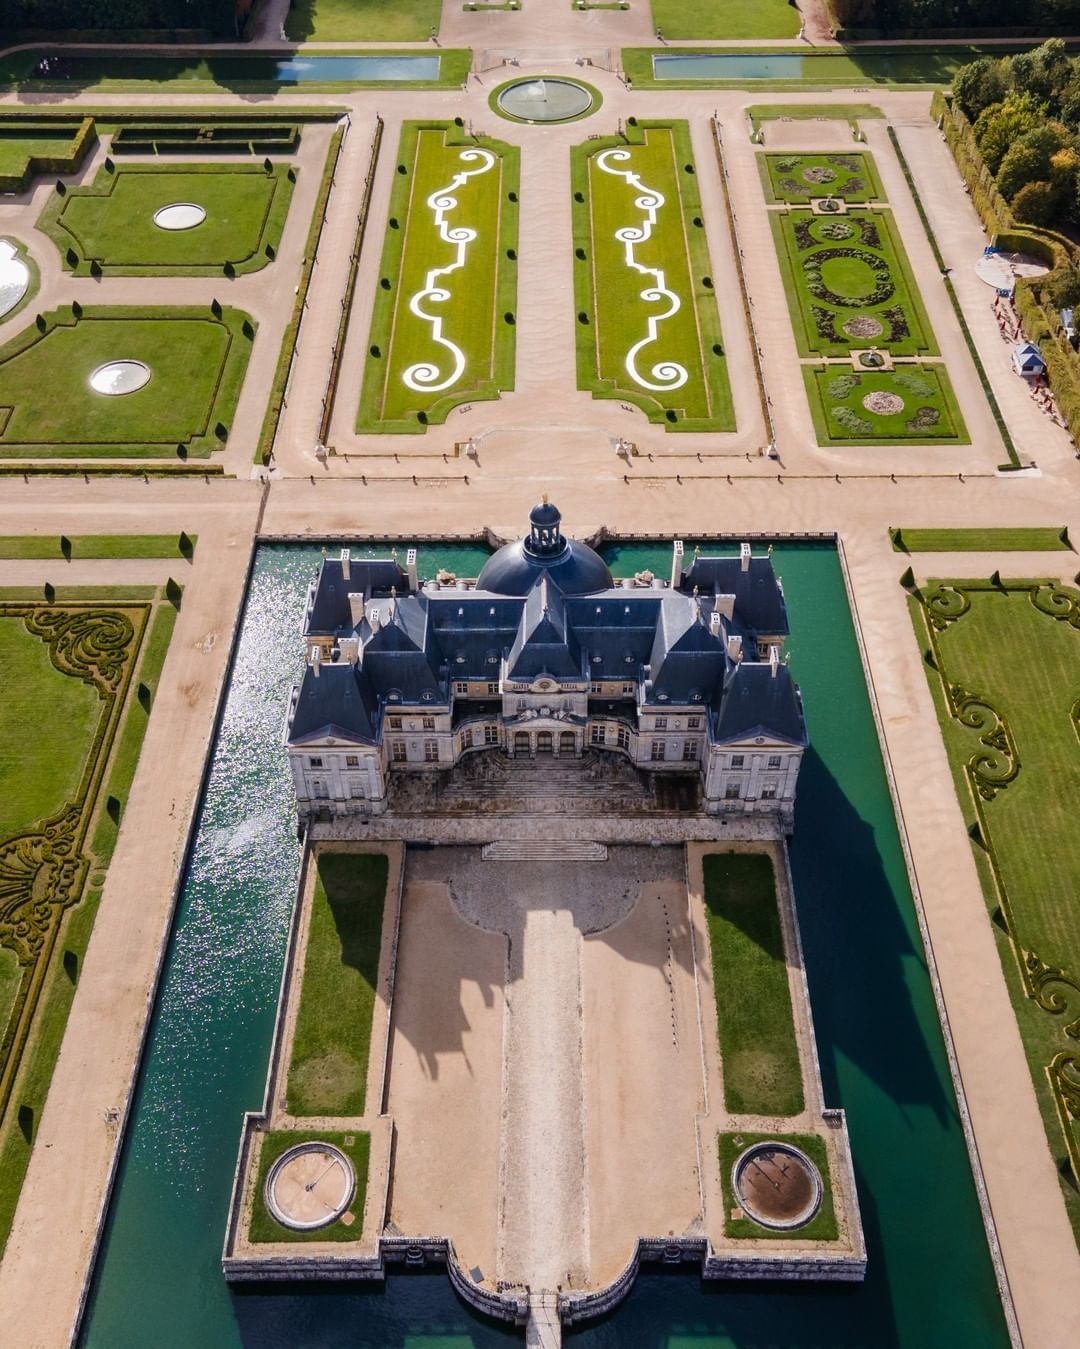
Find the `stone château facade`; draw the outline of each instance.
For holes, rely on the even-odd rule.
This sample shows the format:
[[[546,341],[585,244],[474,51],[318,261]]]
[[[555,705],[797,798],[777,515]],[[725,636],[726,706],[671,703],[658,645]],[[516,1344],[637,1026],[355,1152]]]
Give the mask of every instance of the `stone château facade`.
[[[385,811],[394,774],[448,771],[463,755],[496,749],[512,757],[581,756],[587,749],[624,755],[645,772],[698,775],[707,813],[769,815],[790,832],[798,772],[807,739],[799,691],[780,655],[788,627],[784,594],[769,557],[754,557],[747,543],[737,556],[698,556],[684,567],[683,545],[676,540],[669,583],[645,573],[617,583],[596,551],[561,534],[559,511],[545,500],[531,511],[529,537],[498,549],[471,583],[446,574],[421,582],[412,549],[403,570],[394,559],[325,558],[309,593],[305,620],[306,670],[291,698],[285,739],[302,822]]]

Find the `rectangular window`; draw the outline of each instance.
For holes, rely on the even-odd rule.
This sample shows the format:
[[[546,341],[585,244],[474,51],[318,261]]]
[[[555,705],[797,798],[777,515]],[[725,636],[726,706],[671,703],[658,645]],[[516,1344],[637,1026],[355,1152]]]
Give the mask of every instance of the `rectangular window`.
[[[654,724],[654,728],[657,730],[663,730],[667,728],[667,718],[663,716],[656,716]]]
[[[357,777],[353,777],[349,779],[349,793],[351,798],[356,799],[363,799],[364,795],[363,782],[361,778]]]
[[[485,724],[484,729],[484,741],[485,745],[496,745],[499,741],[499,735],[497,726],[492,724]]]
[[[761,798],[767,800],[771,800],[776,798],[777,790],[776,782],[765,782],[761,789]]]
[[[653,741],[651,748],[651,760],[654,762],[665,760],[666,754],[666,744],[662,741]]]
[[[730,800],[736,800],[740,799],[740,784],[737,782],[727,784],[725,791],[725,799]]]
[[[312,768],[323,768],[323,757],[309,757],[309,766]]]
[[[497,682],[489,682],[487,685],[487,694],[490,696],[497,696],[499,693],[499,686]]]
[[[470,749],[473,745],[473,732],[471,727],[468,727],[463,730],[461,740],[462,749]]]
[[[425,716],[423,719],[423,730],[427,731],[434,730],[436,725],[434,717],[429,717]]]
[[[636,684],[632,683],[624,683],[622,687],[623,696],[630,696],[636,694]]]
[[[736,754],[731,756],[731,768],[738,769],[743,767],[745,762],[744,755],[740,754]]]
[[[606,729],[603,725],[597,724],[593,724],[590,730],[590,740],[592,744],[604,744],[606,736]]]
[[[424,743],[424,753],[425,763],[438,762],[439,757],[438,742],[434,740],[426,740]]]
[[[468,695],[468,683],[464,681],[459,681],[455,683],[455,693],[459,695]]]
[[[619,749],[626,750],[629,748],[630,740],[630,733],[628,729],[624,727],[619,727],[617,731],[617,745]]]
[[[767,765],[769,769],[773,770],[780,769],[782,761],[780,755],[769,755]]]
[[[598,681],[591,681],[590,686],[590,692],[595,695],[600,694],[602,690],[602,684]]]
[[[699,746],[697,740],[686,740],[683,745],[682,757],[684,761],[697,761],[699,754]]]
[[[688,729],[695,730],[700,728],[700,718],[697,716],[690,716],[687,722]]]
[[[350,768],[355,768],[359,766],[359,756],[355,755],[346,755],[346,766]]]
[[[396,717],[392,716],[389,723],[392,730],[400,730],[402,727],[402,721],[401,717]]]
[[[392,761],[396,763],[405,762],[407,759],[407,751],[405,741],[394,741],[391,747],[392,757]]]
[[[325,783],[319,780],[312,780],[312,792],[315,799],[328,799],[329,794],[328,789]]]

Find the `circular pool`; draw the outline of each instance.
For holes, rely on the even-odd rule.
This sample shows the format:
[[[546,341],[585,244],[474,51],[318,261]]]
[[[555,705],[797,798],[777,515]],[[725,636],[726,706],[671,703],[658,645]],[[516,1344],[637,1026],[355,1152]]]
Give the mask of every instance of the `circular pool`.
[[[264,1196],[267,1207],[275,1219],[283,1225],[298,1231],[312,1230],[328,1225],[340,1217],[352,1201],[355,1191],[355,1173],[350,1161],[340,1149],[329,1143],[310,1141],[292,1146],[274,1162],[267,1177]]]
[[[198,227],[206,218],[205,208],[193,203],[172,203],[156,210],[153,217],[154,224],[162,229],[172,231],[183,231]]]
[[[15,246],[9,240],[0,238],[0,319],[13,310],[22,300],[26,294],[30,284],[30,270],[26,263],[18,257]]]
[[[89,383],[92,390],[100,395],[117,396],[132,393],[144,387],[149,381],[152,373],[149,367],[141,361],[130,359],[121,359],[104,364],[95,369],[90,376]]]
[[[593,107],[595,96],[589,88],[577,82],[561,78],[535,77],[511,82],[496,93],[497,108],[505,115],[520,121],[550,123],[566,121],[582,116]]]
[[[732,1189],[740,1207],[753,1221],[771,1229],[783,1230],[801,1228],[814,1217],[820,1207],[823,1191],[821,1176],[816,1165],[804,1152],[790,1143],[774,1140],[756,1143],[744,1150],[735,1161],[732,1171]]]

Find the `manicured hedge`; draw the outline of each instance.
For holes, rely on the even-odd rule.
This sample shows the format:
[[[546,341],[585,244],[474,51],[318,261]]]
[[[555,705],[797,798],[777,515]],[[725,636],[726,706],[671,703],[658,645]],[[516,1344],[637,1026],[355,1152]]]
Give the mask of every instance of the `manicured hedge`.
[[[71,124],[73,138],[65,152],[52,155],[30,154],[21,174],[0,174],[0,193],[22,193],[36,177],[45,174],[64,175],[74,173],[80,168],[87,153],[97,139],[96,125],[93,117],[84,117],[78,120],[71,118],[69,114],[65,121]],[[57,130],[57,122],[48,120],[34,121],[12,120],[5,114],[0,120],[0,139],[30,139],[37,132],[52,134]]]

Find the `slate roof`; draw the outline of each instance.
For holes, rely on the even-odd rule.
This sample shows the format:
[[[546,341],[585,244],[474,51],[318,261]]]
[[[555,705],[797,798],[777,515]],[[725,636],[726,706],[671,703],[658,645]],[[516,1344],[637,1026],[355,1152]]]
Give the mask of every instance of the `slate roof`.
[[[695,556],[681,581],[680,589],[691,592],[696,585],[702,596],[734,595],[736,614],[741,624],[752,633],[786,636],[789,630],[785,601],[769,557],[751,557],[747,570],[743,572],[740,557],[713,557]]]
[[[774,674],[769,664],[744,662],[735,666],[725,689],[717,691],[712,710],[712,738],[717,742],[740,741],[760,735],[767,738],[805,746],[808,742],[799,691],[785,663],[778,664]]]
[[[609,589],[613,586],[613,579],[607,566],[595,551],[577,540],[564,540],[564,549],[556,555],[538,555],[530,551],[525,540],[519,540],[501,548],[488,559],[477,578],[478,587],[505,595],[525,596],[543,573],[567,596],[586,595]]]
[[[379,718],[377,696],[365,667],[354,663],[322,663],[318,676],[310,665],[306,668],[287,736],[291,744],[330,737],[338,739],[375,743]]]
[[[518,630],[507,660],[507,677],[514,680],[530,680],[544,674],[569,679],[581,679],[583,675],[581,651],[576,635],[568,624],[564,601],[560,592],[543,572],[525,600]]]
[[[351,559],[349,581],[343,579],[341,558],[323,558],[315,584],[314,598],[306,619],[306,630],[313,635],[332,635],[352,628],[348,594],[361,593],[368,599],[377,596],[389,596],[393,588],[404,594],[408,588],[408,577],[393,559]]]
[[[663,596],[650,657],[650,686],[647,691],[646,701],[685,703],[708,700],[715,688],[722,685],[727,661],[725,635],[715,635],[705,623],[701,606],[677,592],[667,591]]]

